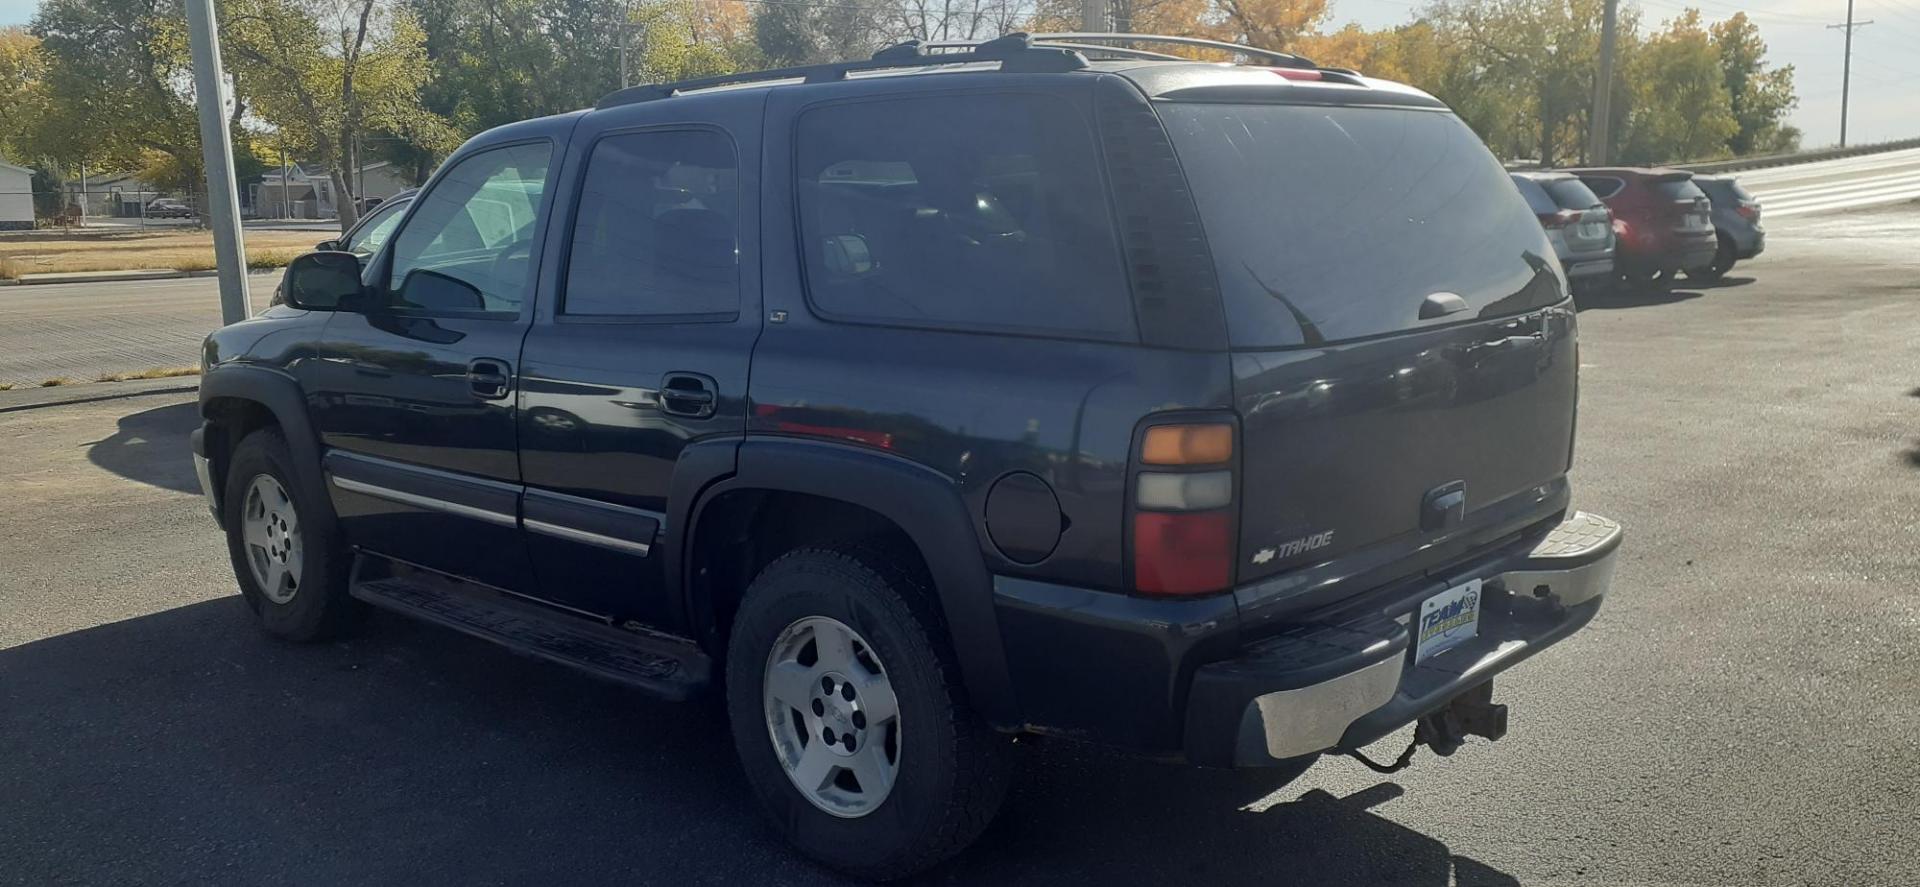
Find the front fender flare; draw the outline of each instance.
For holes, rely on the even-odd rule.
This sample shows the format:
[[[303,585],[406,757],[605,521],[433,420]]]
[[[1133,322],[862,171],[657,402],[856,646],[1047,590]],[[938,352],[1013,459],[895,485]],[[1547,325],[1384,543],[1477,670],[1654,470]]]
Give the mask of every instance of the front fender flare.
[[[313,428],[304,394],[297,380],[282,370],[253,364],[232,363],[213,366],[201,378],[199,388],[200,413],[204,419],[212,419],[211,408],[216,400],[229,399],[255,402],[266,408],[275,418],[289,446],[302,491],[313,502],[330,508],[330,502],[322,474],[320,441]]]

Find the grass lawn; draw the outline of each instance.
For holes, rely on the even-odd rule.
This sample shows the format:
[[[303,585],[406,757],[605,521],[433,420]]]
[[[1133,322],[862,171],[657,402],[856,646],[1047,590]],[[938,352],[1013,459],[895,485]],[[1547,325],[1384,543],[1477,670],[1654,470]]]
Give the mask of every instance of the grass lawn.
[[[49,230],[0,235],[0,279],[35,273],[136,269],[206,270],[216,267],[210,231],[131,231],[98,229],[79,231]],[[325,231],[246,231],[244,237],[250,267],[279,267],[331,235]]]

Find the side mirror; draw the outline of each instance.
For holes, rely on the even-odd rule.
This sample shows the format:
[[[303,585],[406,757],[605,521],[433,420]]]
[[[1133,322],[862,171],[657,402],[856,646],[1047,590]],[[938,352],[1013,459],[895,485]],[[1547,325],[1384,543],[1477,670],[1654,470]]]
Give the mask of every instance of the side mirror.
[[[293,307],[309,310],[337,310],[361,297],[364,293],[360,260],[349,252],[323,251],[301,255],[289,264],[281,284],[285,302]]]
[[[866,240],[863,236],[855,234],[844,234],[825,237],[823,259],[827,269],[834,274],[851,277],[867,274],[874,269],[874,263]]]
[[[333,239],[318,242],[314,248],[317,251],[329,252],[338,251],[345,251],[345,246],[341,240]]]
[[[406,274],[399,295],[401,303],[411,307],[429,310],[470,311],[482,311],[486,309],[485,299],[478,288],[467,282],[440,272],[428,269],[416,269]]]

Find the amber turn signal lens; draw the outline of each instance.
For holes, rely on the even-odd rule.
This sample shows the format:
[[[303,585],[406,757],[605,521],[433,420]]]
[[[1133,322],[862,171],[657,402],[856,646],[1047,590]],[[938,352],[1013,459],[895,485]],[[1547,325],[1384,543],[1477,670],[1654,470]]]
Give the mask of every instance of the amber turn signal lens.
[[[1142,463],[1154,465],[1197,465],[1218,464],[1230,461],[1233,453],[1233,427],[1228,424],[1157,425],[1148,429],[1143,444]]]

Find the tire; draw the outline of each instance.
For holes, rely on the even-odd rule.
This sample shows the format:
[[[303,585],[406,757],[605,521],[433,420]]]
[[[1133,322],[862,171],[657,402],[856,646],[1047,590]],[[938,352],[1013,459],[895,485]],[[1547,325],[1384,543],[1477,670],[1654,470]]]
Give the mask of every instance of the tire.
[[[1657,294],[1669,291],[1673,285],[1676,274],[1673,269],[1649,269],[1640,268],[1621,271],[1621,277],[1630,290],[1645,294]]]
[[[1715,256],[1709,265],[1695,269],[1688,269],[1686,273],[1689,279],[1705,281],[1717,281],[1723,278],[1733,267],[1737,261],[1734,255],[1734,248],[1730,239],[1721,238]]]
[[[249,434],[235,449],[225,474],[224,519],[230,556],[241,593],[262,629],[274,636],[295,642],[321,641],[344,633],[359,617],[364,607],[347,593],[349,554],[341,542],[330,502],[308,502],[297,482],[292,455],[280,430],[268,427]]]
[[[726,669],[727,703],[733,737],[747,778],[778,831],[803,853],[833,868],[863,878],[883,880],[917,873],[961,851],[990,823],[1004,799],[1010,777],[1009,740],[992,730],[971,711],[952,650],[927,583],[880,550],[805,548],[788,553],[765,568],[749,585],[732,629]],[[852,731],[855,742],[812,735],[824,727]],[[790,770],[813,777],[814,791],[803,791]],[[859,720],[868,711],[886,711],[890,695],[894,716]],[[809,755],[834,763],[824,771]],[[854,664],[838,651],[846,641]],[[869,791],[867,772],[881,785]]]

